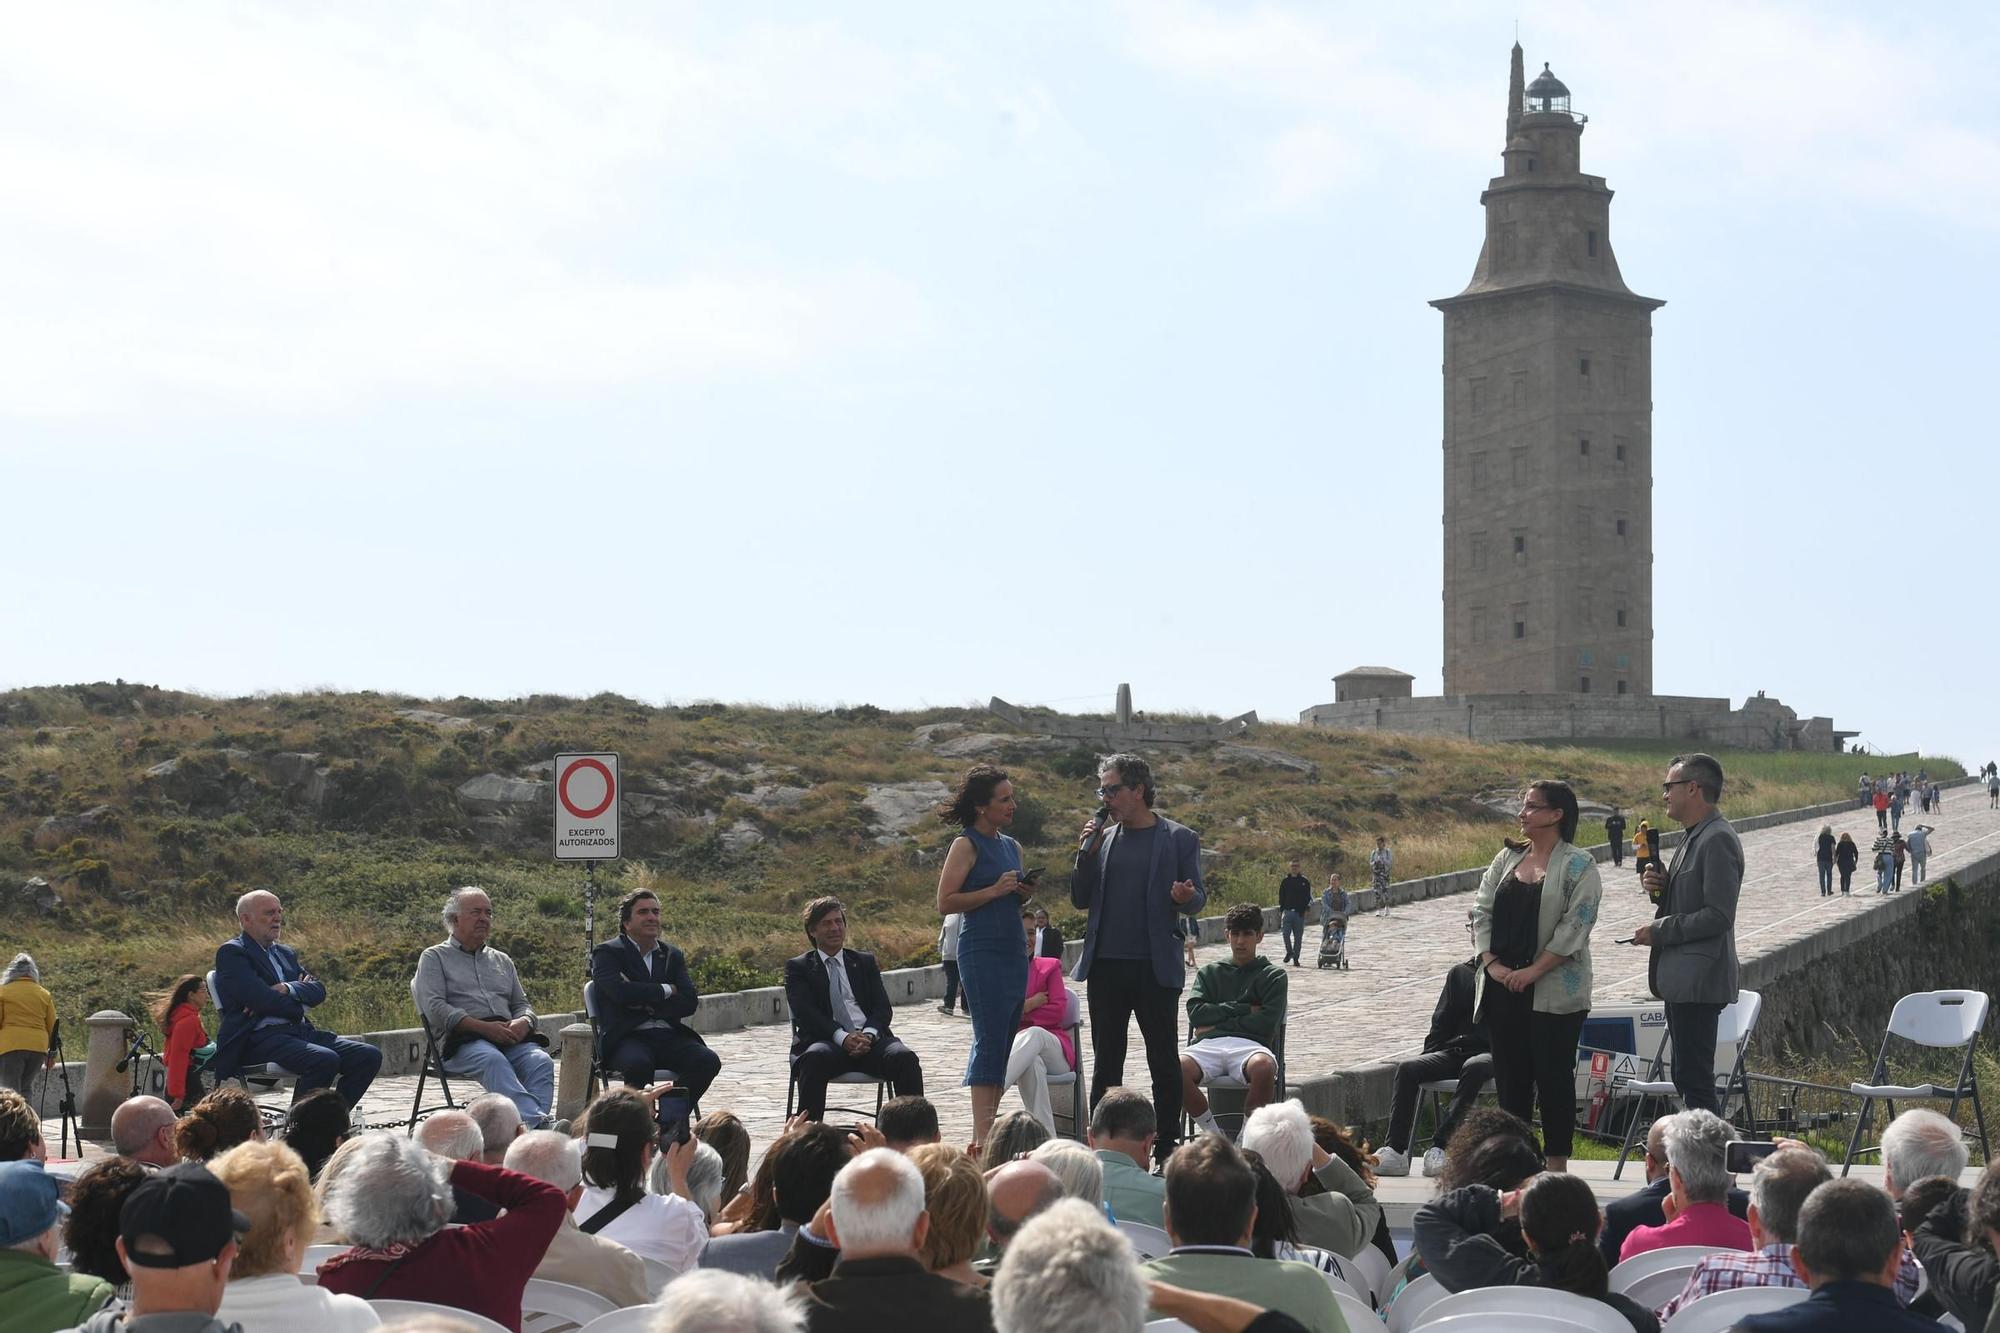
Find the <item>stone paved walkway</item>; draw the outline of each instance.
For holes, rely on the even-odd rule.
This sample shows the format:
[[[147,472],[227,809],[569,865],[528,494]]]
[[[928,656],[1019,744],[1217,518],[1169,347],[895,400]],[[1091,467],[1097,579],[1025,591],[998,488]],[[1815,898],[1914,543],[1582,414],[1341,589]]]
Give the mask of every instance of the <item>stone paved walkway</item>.
[[[1288,1061],[1293,1080],[1303,1079],[1419,1051],[1444,972],[1470,951],[1464,922],[1471,895],[1454,895],[1396,907],[1389,917],[1358,916],[1350,924],[1351,971],[1323,971],[1309,965],[1292,971]],[[1833,919],[1885,906],[1865,869],[1858,871],[1852,897],[1819,898],[1812,844],[1822,821],[1853,835],[1865,850],[1875,835],[1874,814],[1857,808],[1845,815],[1777,826],[1743,834],[1747,869],[1738,918],[1738,952],[1745,961],[1815,933]],[[706,1038],[723,1060],[723,1075],[706,1099],[709,1109],[728,1107],[745,1119],[758,1153],[782,1126],[786,1094],[788,1029],[773,1024],[714,1034]],[[968,1022],[921,1003],[896,1009],[896,1033],[924,1057],[929,1095],[939,1108],[947,1141],[964,1143],[970,1136],[970,1100],[959,1083],[969,1039]],[[1645,951],[1613,943],[1653,915],[1627,859],[1625,868],[1601,867],[1606,886],[1602,915],[1593,939],[1597,1000],[1603,1004],[1646,1000]],[[1935,826],[1930,878],[1940,878],[2000,848],[2000,811],[1989,810],[1984,792],[1970,786],[1952,790],[1945,810],[1924,820]],[[362,1106],[369,1123],[399,1122],[408,1115],[414,1078],[380,1079]],[[1134,1031],[1127,1063],[1128,1079],[1144,1080],[1143,1047]],[[1197,951],[1202,963],[1227,955],[1226,948],[1213,944]],[[1281,940],[1269,935],[1263,951],[1275,960],[1282,956]],[[1317,926],[1307,927],[1307,960],[1318,940]],[[1218,915],[1228,905],[1211,901],[1207,912]],[[1019,1106],[1011,1093],[1002,1111]],[[55,1141],[53,1121],[48,1127],[52,1155]]]

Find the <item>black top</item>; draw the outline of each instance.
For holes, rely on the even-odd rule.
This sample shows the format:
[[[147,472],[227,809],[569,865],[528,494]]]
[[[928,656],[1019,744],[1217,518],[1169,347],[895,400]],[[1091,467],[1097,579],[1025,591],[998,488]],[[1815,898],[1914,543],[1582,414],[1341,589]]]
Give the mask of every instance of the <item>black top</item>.
[[[1830,832],[1823,831],[1818,837],[1816,847],[1816,855],[1820,865],[1830,865],[1833,861],[1836,842],[1834,835]]]
[[[1450,969],[1437,1001],[1423,1048],[1426,1053],[1448,1052],[1468,1056],[1488,1050],[1486,1032],[1476,1024],[1473,1001],[1479,960],[1474,959],[1456,964]]]
[[[1621,814],[1615,813],[1605,819],[1604,826],[1608,837],[1614,840],[1621,839],[1627,826],[1627,822]]]
[[[1492,926],[1489,948],[1496,960],[1511,968],[1525,968],[1534,962],[1539,950],[1539,918],[1542,884],[1523,884],[1510,872],[1498,889],[1492,911]]]
[[[1278,906],[1283,910],[1306,912],[1312,903],[1312,888],[1309,879],[1302,875],[1287,875],[1280,883],[1278,894]]]

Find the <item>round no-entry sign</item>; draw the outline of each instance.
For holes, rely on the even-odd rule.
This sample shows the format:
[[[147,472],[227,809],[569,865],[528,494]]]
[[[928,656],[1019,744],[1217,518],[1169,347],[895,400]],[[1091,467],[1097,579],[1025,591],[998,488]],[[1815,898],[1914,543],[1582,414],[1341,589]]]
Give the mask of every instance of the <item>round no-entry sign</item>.
[[[560,754],[554,760],[555,796],[554,826],[556,859],[606,860],[619,858],[619,759],[616,753]]]

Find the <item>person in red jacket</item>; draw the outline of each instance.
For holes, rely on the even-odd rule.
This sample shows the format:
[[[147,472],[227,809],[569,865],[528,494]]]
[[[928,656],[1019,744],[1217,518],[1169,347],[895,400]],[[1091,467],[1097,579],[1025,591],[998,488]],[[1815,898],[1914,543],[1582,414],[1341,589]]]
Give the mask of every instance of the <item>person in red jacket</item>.
[[[200,1009],[206,994],[204,978],[196,974],[182,975],[158,1000],[152,1012],[155,1022],[165,1037],[166,1100],[177,1113],[182,1113],[201,1096],[200,1078],[195,1069],[195,1052],[208,1044],[209,1039],[201,1020]]]
[[[451,1306],[488,1317],[520,1333],[523,1291],[568,1212],[564,1192],[531,1176],[474,1161],[446,1162],[399,1133],[375,1132],[362,1137],[327,1193],[326,1219],[355,1245],[318,1266],[318,1283],[323,1289],[374,1299],[416,1300]],[[489,1220],[448,1227],[454,1213],[454,1188],[494,1204],[502,1214]]]

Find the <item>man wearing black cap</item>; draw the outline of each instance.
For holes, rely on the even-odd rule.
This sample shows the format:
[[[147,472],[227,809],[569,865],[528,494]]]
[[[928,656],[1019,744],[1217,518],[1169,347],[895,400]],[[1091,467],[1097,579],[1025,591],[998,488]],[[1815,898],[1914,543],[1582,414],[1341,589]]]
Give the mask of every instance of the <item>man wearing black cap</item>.
[[[232,1207],[228,1188],[203,1165],[188,1162],[160,1171],[133,1189],[121,1207],[116,1250],[132,1279],[133,1298],[126,1312],[103,1311],[78,1327],[73,1333],[241,1333],[241,1325],[216,1320],[241,1236],[251,1225],[249,1218]]]
[[[62,1221],[70,1209],[59,1200],[59,1182],[44,1172],[39,1162],[16,1160],[0,1164],[0,1327],[11,1333],[48,1333],[70,1327],[109,1301],[113,1289],[102,1279],[58,1270],[54,1262],[61,1248]]]

